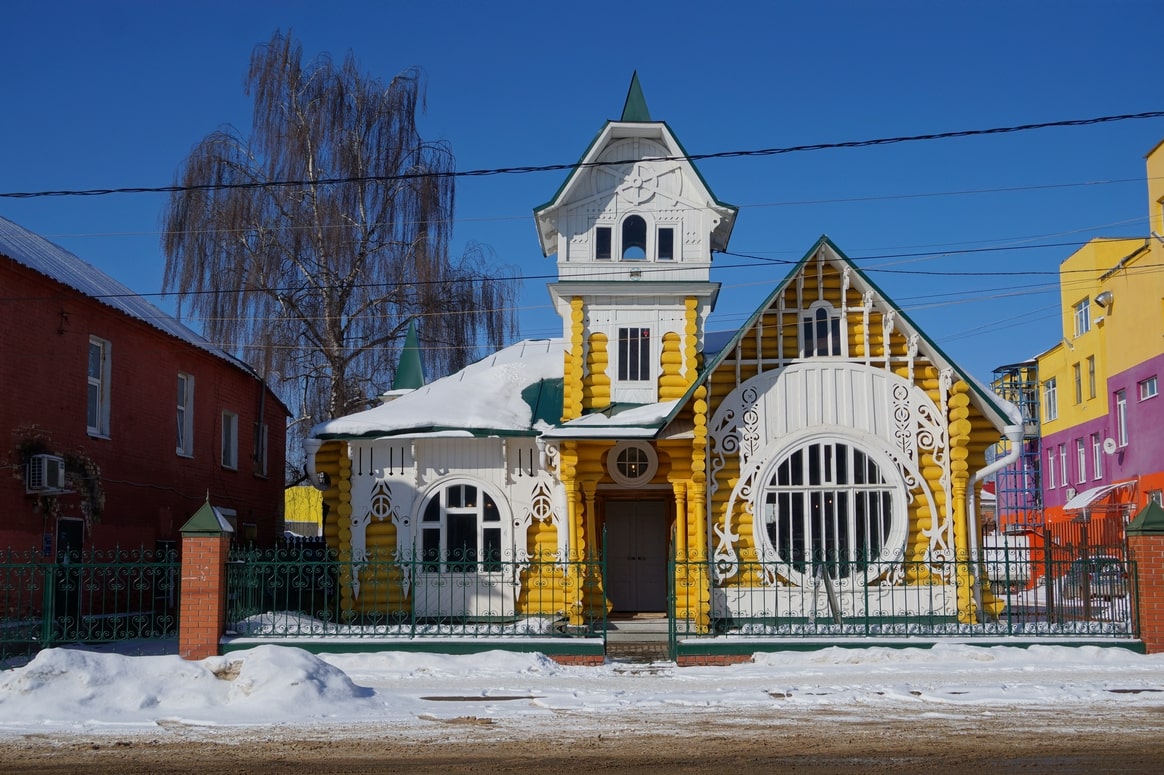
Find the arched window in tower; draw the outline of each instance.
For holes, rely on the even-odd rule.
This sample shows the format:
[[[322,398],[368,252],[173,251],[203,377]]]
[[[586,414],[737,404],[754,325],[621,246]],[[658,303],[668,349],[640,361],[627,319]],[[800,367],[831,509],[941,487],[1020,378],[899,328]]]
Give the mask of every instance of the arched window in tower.
[[[622,227],[621,258],[625,260],[644,260],[646,256],[647,228],[645,220],[641,216],[631,215],[624,220]]]

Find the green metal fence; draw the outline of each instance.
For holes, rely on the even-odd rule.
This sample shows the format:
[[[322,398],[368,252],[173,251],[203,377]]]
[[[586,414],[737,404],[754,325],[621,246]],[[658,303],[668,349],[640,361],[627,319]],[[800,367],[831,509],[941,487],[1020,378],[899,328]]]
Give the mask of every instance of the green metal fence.
[[[1079,639],[1138,637],[1131,596],[1135,586],[1135,567],[1118,550],[1099,549],[1069,557],[1015,551],[991,564],[960,562],[867,562],[847,558],[788,563],[737,562],[717,567],[703,560],[673,561],[671,579],[683,579],[685,585],[710,590],[710,614],[676,609],[676,600],[684,600],[683,590],[672,590],[672,654],[680,641],[719,639],[826,639],[931,637],[986,638],[1013,637]]]
[[[91,644],[137,641],[169,641],[177,638],[180,564],[174,551],[112,549],[105,551],[69,552],[56,559],[44,557],[39,551],[6,551],[0,554],[0,659],[28,655],[46,647],[75,643]]]
[[[466,557],[438,560],[426,557],[374,557],[357,560],[343,559],[320,545],[306,543],[269,549],[243,549],[232,552],[227,569],[227,637],[278,641],[333,638],[390,641],[444,638],[465,639],[603,639],[606,628],[606,609],[601,598],[602,563],[598,560],[516,559]]]

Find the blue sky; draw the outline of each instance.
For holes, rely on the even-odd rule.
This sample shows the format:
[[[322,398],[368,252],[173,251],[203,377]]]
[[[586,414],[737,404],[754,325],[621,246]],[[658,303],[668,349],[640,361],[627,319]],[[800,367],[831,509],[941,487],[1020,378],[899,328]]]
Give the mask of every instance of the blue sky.
[[[251,51],[277,30],[292,31],[307,55],[355,53],[364,71],[386,79],[415,64],[429,79],[423,136],[450,142],[461,170],[574,162],[607,119],[618,118],[632,72],[638,71],[653,119],[666,120],[692,155],[997,127],[1162,110],[1158,52],[1150,33],[1164,27],[1164,4],[1154,0],[1035,2],[695,2],[489,3],[400,0],[396,2],[15,2],[5,3],[0,95],[0,192],[168,185],[191,146],[222,124],[249,130],[251,106],[242,85]],[[1144,156],[1164,135],[1164,118],[1012,134],[700,162],[700,171],[720,199],[741,207],[730,249],[756,258],[718,256],[712,278],[724,284],[711,328],[726,329],[743,321],[821,234],[827,234],[956,361],[978,377],[1052,346],[1061,336],[1055,270],[1079,242],[1094,236],[1146,236],[1149,231]],[[109,197],[0,198],[0,214],[57,242],[144,295],[160,292],[163,262],[158,233],[165,194],[124,194]],[[564,172],[461,179],[458,184],[454,251],[477,240],[526,276],[519,315],[522,337],[558,336],[562,330],[544,290],[555,264],[541,256],[531,211],[557,191]],[[965,272],[1031,272],[1018,276],[950,276]]]

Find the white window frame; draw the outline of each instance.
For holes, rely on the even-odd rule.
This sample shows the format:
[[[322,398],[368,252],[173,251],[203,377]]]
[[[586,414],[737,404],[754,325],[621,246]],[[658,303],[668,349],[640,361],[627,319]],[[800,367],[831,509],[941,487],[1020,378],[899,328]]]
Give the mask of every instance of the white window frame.
[[[1090,304],[1090,298],[1085,296],[1082,300],[1073,305],[1074,319],[1074,336],[1077,338],[1090,331],[1091,327]]]
[[[1081,484],[1085,483],[1087,478],[1086,476],[1087,460],[1086,447],[1085,440],[1079,436],[1076,440],[1077,483]]]
[[[617,383],[639,386],[653,384],[655,373],[654,332],[650,326],[618,326],[616,333],[615,353],[617,361],[615,374]]]
[[[673,262],[678,260],[678,249],[677,228],[671,224],[657,225],[654,230],[655,240],[653,255],[656,261],[665,262]],[[670,231],[671,249],[671,256],[664,258],[661,251],[662,241],[661,236],[664,231]]]
[[[1067,456],[1067,448],[1065,443],[1058,444],[1059,466],[1061,474],[1061,479],[1064,486],[1067,486],[1070,480],[1068,471]]]
[[[1052,490],[1056,488],[1055,466],[1055,453],[1054,449],[1049,447],[1047,450],[1047,486],[1048,490]]]
[[[1046,421],[1053,421],[1058,419],[1057,394],[1057,382],[1055,377],[1052,377],[1043,382],[1043,395],[1044,417]]]
[[[221,464],[224,469],[238,470],[238,438],[239,418],[237,413],[224,409],[221,414]]]
[[[96,336],[90,336],[87,353],[87,430],[89,435],[106,438],[110,435],[111,346],[109,341]]]
[[[495,577],[505,573],[507,563],[512,563],[514,559],[513,539],[504,503],[497,494],[480,482],[456,477],[440,483],[423,502],[417,518],[416,553],[422,574],[436,575],[485,576]],[[460,556],[458,548],[448,546],[452,531],[449,520],[471,516],[475,519],[473,556]],[[488,534],[496,534],[495,557],[484,556],[491,550]],[[435,533],[436,543],[429,542]],[[467,503],[471,496],[474,502]],[[489,504],[493,507],[490,515]]]
[[[1097,383],[1096,376],[1096,363],[1094,354],[1087,357],[1088,367],[1088,376],[1089,398],[1093,400],[1096,396],[1096,387]]]
[[[1158,383],[1157,376],[1154,375],[1138,383],[1139,400],[1145,401],[1158,395]]]
[[[1076,361],[1073,365],[1073,375],[1075,394],[1075,404],[1081,404],[1083,400],[1082,369],[1082,364]]]
[[[657,456],[651,445],[644,442],[634,441],[623,441],[616,444],[609,452],[607,458],[607,470],[612,479],[620,485],[628,487],[640,486],[650,482],[659,468]]]
[[[195,379],[193,375],[178,371],[177,381],[176,430],[177,430],[176,453],[183,457],[193,457],[194,453],[193,431],[194,425],[194,399]]]
[[[1091,433],[1091,439],[1093,466],[1093,479],[1098,480],[1102,478],[1103,474],[1103,461],[1104,455],[1102,447],[1102,439],[1100,433]]]
[[[1123,447],[1127,446],[1129,439],[1127,419],[1127,403],[1126,390],[1122,389],[1114,393],[1115,416],[1118,446]]]
[[[594,260],[599,261],[609,261],[613,260],[614,250],[614,245],[613,228],[608,225],[596,225],[594,229]],[[605,235],[605,243],[604,250],[600,251],[600,235]]]
[[[795,583],[811,584],[818,570],[833,571],[837,583],[848,584],[880,577],[890,565],[900,561],[908,533],[909,519],[904,490],[892,461],[881,454],[860,446],[857,440],[827,435],[807,439],[777,456],[761,477],[753,506],[755,540],[765,556],[781,563]],[[806,537],[816,543],[823,526],[823,536],[846,534],[845,544],[824,545],[825,560],[815,557]],[[774,544],[769,526],[775,524],[779,536],[782,522],[792,538],[786,548]],[[835,524],[826,525],[815,511],[819,507],[829,508]],[[797,545],[796,531],[800,530],[804,557],[785,556]],[[866,522],[864,531],[857,528],[862,510],[859,502],[863,502]],[[875,533],[879,539],[864,547],[855,546],[863,535],[867,543]],[[838,502],[843,498],[849,505],[844,509],[827,506]],[[877,527],[871,521],[879,515],[888,521]],[[875,556],[865,556],[861,549],[870,549]],[[836,465],[843,454],[847,465]],[[867,481],[874,472],[878,481]],[[799,467],[792,459],[800,455]]]
[[[800,358],[816,357],[847,357],[847,340],[844,320],[840,312],[829,301],[816,301],[800,317],[800,325],[798,333],[800,348]],[[820,330],[822,322],[825,327],[823,339]],[[821,352],[823,342],[824,352]]]

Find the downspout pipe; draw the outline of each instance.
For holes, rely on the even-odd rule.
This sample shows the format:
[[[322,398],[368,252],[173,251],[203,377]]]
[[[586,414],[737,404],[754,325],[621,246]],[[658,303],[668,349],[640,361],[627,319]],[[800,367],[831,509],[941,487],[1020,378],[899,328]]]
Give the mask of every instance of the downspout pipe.
[[[321,476],[316,472],[316,462],[315,457],[323,442],[317,438],[309,437],[303,440],[303,446],[305,454],[305,469],[310,483],[317,489],[325,492],[328,488],[328,484],[321,480]]]
[[[966,499],[968,519],[973,520],[968,530],[968,546],[971,565],[975,570],[973,589],[974,599],[978,612],[982,611],[981,589],[978,582],[979,538],[979,529],[976,508],[975,490],[979,482],[1017,461],[1022,453],[1025,434],[1025,424],[1018,408],[1008,402],[1004,402],[1010,424],[1004,427],[1003,434],[1009,441],[1009,449],[1006,454],[973,474],[969,480]]]

